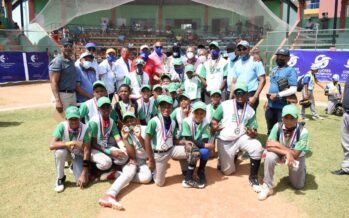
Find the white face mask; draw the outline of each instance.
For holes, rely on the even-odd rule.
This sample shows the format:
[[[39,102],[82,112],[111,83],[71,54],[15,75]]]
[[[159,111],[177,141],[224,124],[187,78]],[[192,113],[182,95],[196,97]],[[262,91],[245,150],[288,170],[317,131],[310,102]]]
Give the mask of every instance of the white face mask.
[[[199,55],[198,59],[200,63],[204,63],[206,60],[206,56],[202,56],[204,55],[200,56]]]
[[[88,69],[92,67],[92,62],[88,61],[84,61],[82,66],[84,69]]]
[[[187,52],[186,55],[188,59],[190,59],[194,58],[194,53],[192,52]]]
[[[230,52],[229,54],[228,52],[228,57],[230,60],[234,60],[236,57],[235,52]]]

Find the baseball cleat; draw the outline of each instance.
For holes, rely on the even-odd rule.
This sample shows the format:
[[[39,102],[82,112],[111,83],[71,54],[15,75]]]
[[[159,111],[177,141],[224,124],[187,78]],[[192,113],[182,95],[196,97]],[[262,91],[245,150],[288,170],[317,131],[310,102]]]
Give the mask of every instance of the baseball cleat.
[[[250,176],[249,179],[249,183],[251,187],[252,187],[254,191],[258,193],[262,190],[261,186],[258,181],[257,177],[253,176]]]
[[[198,188],[205,188],[207,184],[206,175],[205,177],[205,173],[206,172],[202,171],[198,173],[199,180],[198,183]]]
[[[199,187],[198,183],[194,180],[187,180],[189,181],[183,180],[182,182],[182,186],[185,188],[199,188]]]
[[[264,200],[269,196],[273,194],[273,189],[268,187],[267,184],[264,183],[262,186],[262,190],[259,192],[258,196],[258,200],[262,201]]]
[[[338,170],[330,172],[335,175],[349,175],[349,172],[346,172],[342,169],[340,169]]]
[[[66,176],[61,177],[63,178],[57,180],[54,190],[58,193],[62,192],[64,189],[64,183],[66,179]]]
[[[110,195],[107,195],[103,196],[103,197],[99,199],[99,205],[104,206],[102,207],[107,207],[117,210],[124,210],[124,208],[120,203],[116,201],[115,197]]]

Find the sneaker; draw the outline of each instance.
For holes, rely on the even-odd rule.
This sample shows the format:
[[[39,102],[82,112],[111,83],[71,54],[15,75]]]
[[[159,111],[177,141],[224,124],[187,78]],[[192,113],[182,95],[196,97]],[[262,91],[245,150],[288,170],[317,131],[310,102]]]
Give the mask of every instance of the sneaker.
[[[187,188],[199,188],[199,187],[198,183],[194,180],[190,180],[186,181],[188,180],[183,180],[182,183],[182,187]]]
[[[107,195],[103,196],[103,197],[99,199],[99,205],[104,206],[102,207],[107,207],[118,210],[122,210],[124,209],[122,205],[118,202],[116,200],[114,196],[108,195]]]
[[[100,179],[101,181],[108,180],[115,180],[120,174],[120,172],[116,171],[113,170],[113,171],[108,172],[101,174]]]
[[[198,173],[199,180],[198,183],[198,188],[205,188],[207,184],[205,173],[206,172],[202,171]]]
[[[64,185],[66,178],[66,176],[63,176],[63,178],[57,180],[54,190],[58,193],[62,192],[64,189]]]
[[[262,189],[259,193],[258,196],[258,200],[262,201],[266,199],[269,196],[273,194],[273,190],[272,188],[270,189],[265,183],[262,185]]]
[[[257,177],[249,177],[249,183],[251,187],[252,187],[254,191],[258,193],[261,192],[262,188],[258,181]]]

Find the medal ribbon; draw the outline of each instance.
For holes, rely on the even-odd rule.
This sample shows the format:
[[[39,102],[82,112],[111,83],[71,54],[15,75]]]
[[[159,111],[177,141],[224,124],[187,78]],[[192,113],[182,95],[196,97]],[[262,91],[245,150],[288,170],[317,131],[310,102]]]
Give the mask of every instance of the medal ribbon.
[[[68,126],[69,137],[71,141],[74,139],[73,134],[77,131],[75,131],[69,127],[69,123]],[[76,140],[79,140],[82,130],[81,132],[81,124],[80,122],[77,135]],[[72,137],[69,135],[72,134]]]
[[[298,125],[293,132],[288,144],[287,146],[286,141],[286,135],[283,130],[283,140],[284,144],[287,148],[291,148],[291,146],[293,143],[296,137],[295,138],[296,134],[297,130],[298,132]]]
[[[102,132],[103,139],[106,140],[107,139],[107,135],[108,135],[111,129],[112,125],[112,123],[110,123],[108,128],[107,131],[104,131],[104,128],[102,124],[102,118],[100,114],[99,118],[100,116],[100,128]]]
[[[128,109],[131,105],[130,101],[127,107],[126,107],[124,103],[121,101],[120,100],[120,105],[122,114],[126,113],[128,110]]]
[[[149,112],[151,103],[149,100],[147,108],[146,110],[145,103],[143,98],[142,96],[141,100],[143,111],[145,112],[145,116],[148,117]]]
[[[239,124],[243,122],[247,106],[247,103],[244,104],[244,106],[241,116],[241,120],[240,118],[237,107],[237,103],[235,99],[234,100],[234,112],[236,116],[236,122],[237,126],[241,125]]]
[[[202,121],[198,126],[195,122],[194,120],[192,123],[192,129],[191,127],[192,133],[192,135],[195,140],[198,140],[198,136],[196,136],[196,134],[197,130],[201,131],[200,130],[202,126],[202,122],[203,123]]]
[[[161,114],[161,118],[160,120],[162,128],[162,134],[164,141],[164,143],[166,143],[168,136],[172,129],[172,122],[169,129],[167,131],[166,129],[165,122],[163,117]]]

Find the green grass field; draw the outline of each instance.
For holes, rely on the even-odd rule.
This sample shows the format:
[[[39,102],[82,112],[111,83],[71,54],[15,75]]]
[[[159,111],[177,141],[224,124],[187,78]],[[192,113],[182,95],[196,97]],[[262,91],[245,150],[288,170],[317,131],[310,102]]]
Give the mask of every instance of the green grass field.
[[[0,169],[0,217],[95,217],[100,210],[97,200],[111,184],[107,182],[100,182],[87,189],[82,191],[75,187],[73,183],[68,183],[68,189],[60,194],[56,194],[53,189],[55,180],[53,154],[47,147],[56,124],[52,117],[52,108],[35,109],[0,113],[0,158],[2,163]],[[348,182],[349,176],[334,176],[329,172],[339,168],[342,158],[342,149],[340,143],[340,130],[341,117],[323,117],[327,119],[320,121],[308,121],[306,127],[310,132],[310,136],[312,151],[307,160],[307,182],[304,190],[296,191],[288,186],[287,169],[283,166],[278,166],[275,181],[279,195],[302,209],[312,217],[344,217],[349,216],[349,210],[347,206],[347,199],[349,195]],[[263,111],[261,109],[258,113],[258,119],[261,133],[260,138],[264,140],[266,129]],[[66,173],[69,181],[73,181],[72,174]]]

